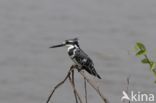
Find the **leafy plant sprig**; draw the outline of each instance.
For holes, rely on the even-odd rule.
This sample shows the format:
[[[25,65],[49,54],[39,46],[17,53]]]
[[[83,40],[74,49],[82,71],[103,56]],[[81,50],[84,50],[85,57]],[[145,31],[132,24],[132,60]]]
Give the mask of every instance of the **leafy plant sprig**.
[[[150,69],[153,73],[156,79],[156,62],[155,62],[148,57],[147,54],[147,50],[144,44],[140,42],[137,42],[135,46],[135,50],[137,51],[136,55],[137,57],[144,56],[144,57],[145,58],[140,61],[144,64],[149,64],[150,68]],[[156,81],[155,82],[156,84]]]

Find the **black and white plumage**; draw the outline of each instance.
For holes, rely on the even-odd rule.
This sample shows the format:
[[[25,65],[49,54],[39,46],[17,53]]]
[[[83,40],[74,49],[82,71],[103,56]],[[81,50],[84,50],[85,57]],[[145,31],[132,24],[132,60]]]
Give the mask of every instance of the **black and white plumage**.
[[[94,67],[94,63],[93,62],[87,54],[81,49],[79,45],[78,40],[77,38],[73,38],[75,39],[69,39],[64,41],[66,42],[63,42],[63,44],[52,46],[49,48],[54,48],[58,47],[67,46],[68,48],[68,53],[70,57],[77,66],[78,64],[78,66],[80,70],[83,69],[85,70],[90,74],[99,78],[100,80],[101,78],[97,72],[96,71]]]

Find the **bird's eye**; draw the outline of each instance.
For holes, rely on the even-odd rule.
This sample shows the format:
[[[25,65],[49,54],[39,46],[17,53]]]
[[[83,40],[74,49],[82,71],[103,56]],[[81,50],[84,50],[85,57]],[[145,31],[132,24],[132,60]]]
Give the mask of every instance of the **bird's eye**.
[[[65,40],[66,44],[70,43],[66,40],[66,42]]]

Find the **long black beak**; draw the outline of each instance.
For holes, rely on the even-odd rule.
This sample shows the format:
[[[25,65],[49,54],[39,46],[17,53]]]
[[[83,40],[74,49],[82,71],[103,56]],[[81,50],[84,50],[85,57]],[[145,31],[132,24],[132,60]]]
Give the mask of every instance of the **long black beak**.
[[[58,45],[54,45],[48,48],[53,48],[62,47],[66,45],[64,44],[60,44]]]

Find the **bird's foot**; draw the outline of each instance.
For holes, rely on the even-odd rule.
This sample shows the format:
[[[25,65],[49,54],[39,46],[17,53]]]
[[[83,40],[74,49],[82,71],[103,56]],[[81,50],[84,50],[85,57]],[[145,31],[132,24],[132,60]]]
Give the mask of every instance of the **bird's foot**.
[[[79,71],[84,70],[84,68],[78,68],[78,72],[81,72]]]
[[[76,68],[78,71],[79,72],[82,70],[84,70],[84,68],[81,68],[77,65],[72,65],[71,68]]]

